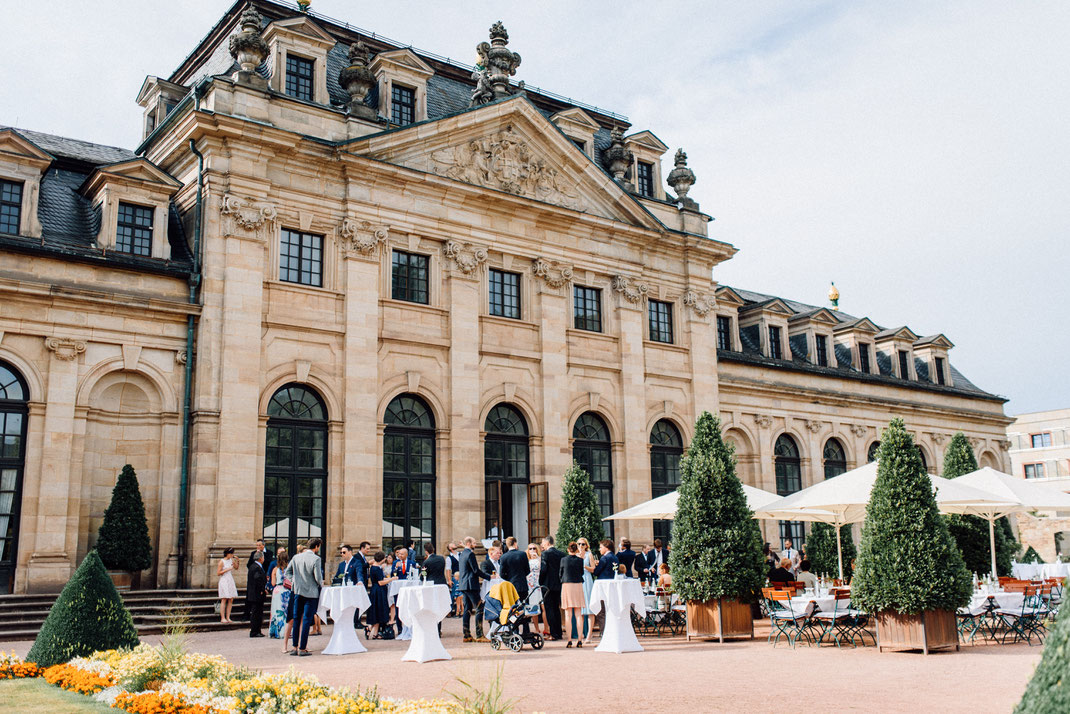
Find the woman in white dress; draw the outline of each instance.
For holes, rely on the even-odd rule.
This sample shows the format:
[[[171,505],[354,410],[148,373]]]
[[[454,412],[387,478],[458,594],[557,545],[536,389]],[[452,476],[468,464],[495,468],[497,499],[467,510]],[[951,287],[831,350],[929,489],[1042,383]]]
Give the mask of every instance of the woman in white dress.
[[[234,553],[234,548],[229,547],[224,549],[223,558],[218,562],[217,573],[219,577],[218,594],[221,601],[220,612],[222,623],[233,623],[230,617],[234,600],[237,596],[237,590],[233,575],[233,571],[239,566]]]
[[[540,586],[541,554],[539,546],[533,542],[527,546],[527,553],[529,561],[529,573],[527,577],[527,584],[530,593]],[[549,636],[548,624],[543,613],[541,594],[529,596],[527,612],[535,626],[536,632]]]

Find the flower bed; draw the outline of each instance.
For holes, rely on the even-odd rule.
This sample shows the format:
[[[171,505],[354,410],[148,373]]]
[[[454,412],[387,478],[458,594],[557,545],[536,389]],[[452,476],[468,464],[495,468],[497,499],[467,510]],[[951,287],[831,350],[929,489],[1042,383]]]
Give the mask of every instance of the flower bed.
[[[42,676],[50,684],[89,696],[114,708],[135,714],[413,714],[425,712],[460,714],[464,710],[459,704],[445,700],[401,701],[378,697],[374,690],[366,692],[335,689],[322,684],[313,676],[290,670],[287,674],[269,675],[231,665],[218,656],[193,653],[166,646],[156,647],[142,644],[132,650],[102,651],[42,670],[35,663],[25,662],[14,655],[0,655],[0,679]]]

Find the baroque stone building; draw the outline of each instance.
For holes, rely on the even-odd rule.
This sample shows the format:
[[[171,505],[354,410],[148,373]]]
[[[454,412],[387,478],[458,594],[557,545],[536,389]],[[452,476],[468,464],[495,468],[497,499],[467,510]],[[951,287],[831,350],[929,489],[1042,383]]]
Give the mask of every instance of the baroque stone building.
[[[57,589],[92,545],[117,474],[124,462],[136,466],[149,516],[156,565],[143,579],[158,585],[215,583],[214,561],[225,546],[247,547],[257,535],[284,546],[315,534],[338,542],[446,541],[495,527],[529,540],[556,528],[561,476],[574,458],[588,469],[606,515],[673,489],[694,420],[703,409],[720,413],[746,483],[787,493],[865,462],[889,418],[903,416],[933,470],[951,433],[966,431],[984,464],[1007,466],[1003,400],[974,386],[950,364],[948,339],[881,327],[866,319],[716,283],[716,267],[737,250],[706,235],[709,219],[687,193],[696,179],[681,150],[663,176],[666,145],[649,130],[632,131],[625,118],[515,82],[519,61],[500,22],[492,26],[475,70],[267,0],[236,2],[173,73],[147,78],[137,98],[145,117],[143,141],[132,152],[15,128],[0,129],[0,427],[0,587],[20,592]],[[668,533],[668,523],[626,523],[612,527],[638,543]],[[783,523],[779,535],[801,535],[802,524]]]
[[[1010,473],[1017,477],[1031,480],[1070,493],[1070,408],[1019,414],[1007,428],[1007,436],[1009,441]],[[1016,517],[1019,539],[1024,546],[1032,546],[1046,562],[1052,562],[1059,556],[1070,556],[1070,513],[1053,512],[1040,514],[1022,514]]]

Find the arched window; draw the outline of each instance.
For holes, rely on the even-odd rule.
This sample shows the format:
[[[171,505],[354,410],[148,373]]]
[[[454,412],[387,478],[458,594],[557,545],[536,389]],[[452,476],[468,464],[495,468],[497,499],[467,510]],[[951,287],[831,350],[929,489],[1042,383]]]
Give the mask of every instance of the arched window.
[[[880,447],[880,442],[876,441],[871,444],[868,449],[867,454],[867,463],[873,462],[877,460],[878,456],[878,452]]]
[[[929,469],[926,457],[924,451],[919,444],[916,446],[918,453],[919,457],[926,473],[929,473]]]
[[[524,418],[517,409],[507,404],[499,404],[492,409],[485,420],[484,429],[486,433],[484,445],[485,495],[485,528],[487,537],[497,539],[512,535],[525,545],[529,539],[529,454],[528,429]]]
[[[25,457],[25,447],[28,416],[28,391],[24,381],[12,366],[0,362],[0,592],[9,593],[13,591],[18,547],[19,522]]]
[[[679,431],[672,422],[662,419],[655,424],[650,434],[650,460],[652,497],[658,497],[675,491],[680,484],[680,475],[679,466],[683,451],[682,439]],[[655,520],[653,524],[653,536],[666,545],[670,543],[672,520]]]
[[[593,487],[602,517],[610,516],[613,512],[612,497],[612,469],[609,431],[604,421],[593,412],[586,412],[577,419],[573,431],[573,458],[588,474]],[[612,538],[612,522],[604,522],[608,537]]]
[[[828,479],[844,473],[847,469],[845,452],[841,443],[836,438],[829,438],[826,443],[823,450],[824,474],[825,478]]]
[[[322,400],[313,390],[304,385],[292,383],[280,388],[272,397],[267,408],[268,421],[266,435],[263,537],[270,553],[279,547],[286,547],[291,556],[295,553],[297,544],[311,538],[325,536],[327,463],[327,412]]]
[[[775,478],[778,496],[788,495],[801,489],[801,470],[798,446],[792,437],[787,434],[783,434],[776,441],[774,451]],[[805,527],[803,523],[798,521],[780,521],[780,532],[781,544],[788,539],[793,540],[793,547],[798,549],[805,537]]]
[[[387,549],[413,541],[417,557],[423,557],[423,543],[434,540],[435,436],[433,415],[423,400],[412,394],[402,394],[392,400],[386,408],[385,415],[383,478],[383,546]]]

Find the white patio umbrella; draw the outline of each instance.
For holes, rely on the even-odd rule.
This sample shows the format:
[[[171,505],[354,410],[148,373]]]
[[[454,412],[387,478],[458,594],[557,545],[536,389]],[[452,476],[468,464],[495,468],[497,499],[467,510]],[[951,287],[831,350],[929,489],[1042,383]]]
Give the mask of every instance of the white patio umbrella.
[[[992,577],[997,577],[995,549],[994,522],[1001,517],[1013,513],[1042,510],[1070,510],[1070,495],[1044,484],[1033,483],[998,471],[989,467],[985,467],[951,480],[951,482],[986,491],[1006,502],[1002,507],[997,504],[978,504],[958,512],[982,517],[989,522]]]
[[[675,518],[679,494],[678,490],[642,503],[606,517],[601,520],[671,520]],[[766,491],[748,486],[744,484],[743,488],[750,510],[756,511],[779,499],[777,495]]]
[[[818,521],[828,523],[836,527],[839,573],[843,577],[840,527],[865,520],[866,510],[878,471],[878,462],[875,461],[821,482],[783,498],[756,512],[755,517],[762,518]],[[972,513],[970,509],[1003,508],[1013,505],[1010,501],[978,489],[929,474],[935,492],[937,504],[942,513]]]

